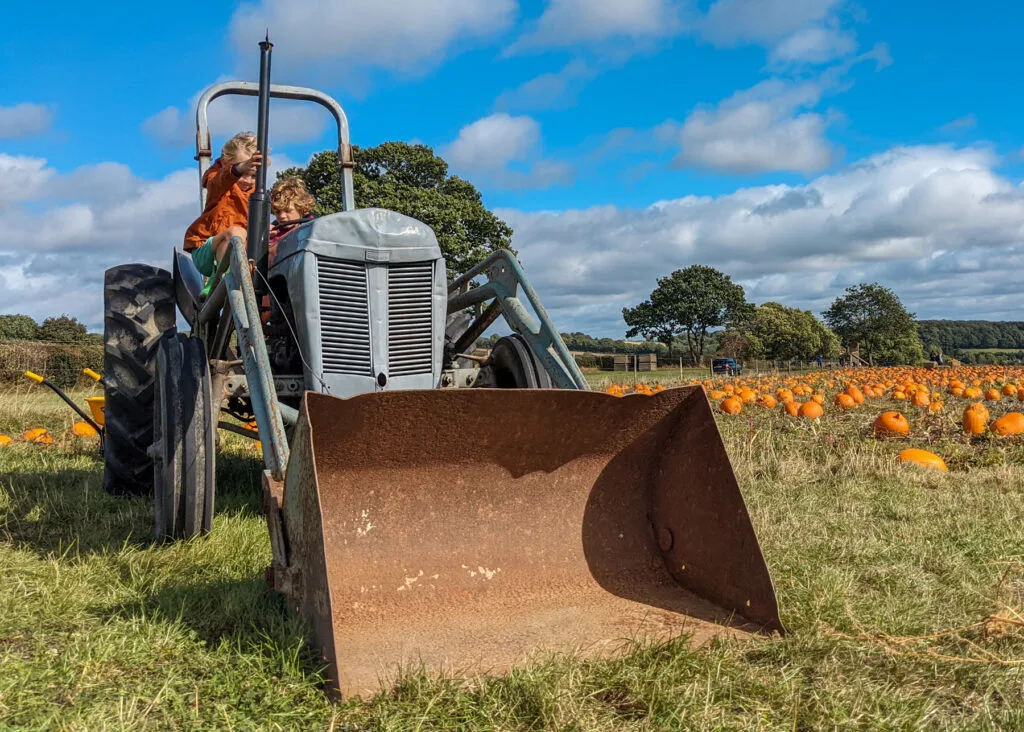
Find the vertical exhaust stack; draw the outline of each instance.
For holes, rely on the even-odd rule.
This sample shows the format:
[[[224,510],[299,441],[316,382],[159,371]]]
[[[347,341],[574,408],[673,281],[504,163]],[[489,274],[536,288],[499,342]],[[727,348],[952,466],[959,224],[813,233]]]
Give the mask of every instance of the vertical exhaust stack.
[[[260,276],[254,283],[257,294],[263,294],[268,266],[268,245],[270,206],[270,199],[266,184],[268,159],[267,154],[268,146],[271,56],[273,45],[269,40],[269,31],[264,41],[260,43],[260,67],[258,101],[257,147],[264,159],[257,171],[255,189],[250,198],[247,237],[247,248],[248,258],[256,263]]]

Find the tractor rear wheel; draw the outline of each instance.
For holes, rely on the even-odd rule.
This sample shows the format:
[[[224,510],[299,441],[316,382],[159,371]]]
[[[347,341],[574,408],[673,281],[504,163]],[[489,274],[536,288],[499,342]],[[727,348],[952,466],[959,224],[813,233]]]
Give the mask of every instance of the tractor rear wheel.
[[[178,332],[163,339],[158,350],[156,373],[156,395],[153,414],[154,501],[157,542],[187,538],[207,533],[211,529],[215,487],[216,421],[218,414],[213,411],[210,371],[204,343],[199,339]]]
[[[522,335],[514,334],[499,339],[492,350],[488,363],[493,375],[494,385],[498,388],[531,389],[542,389],[553,388],[550,375],[529,347]]]
[[[152,460],[147,452],[152,442],[152,413],[156,349],[162,336],[177,329],[172,276],[165,270],[142,264],[129,264],[108,269],[105,274],[104,298],[105,466],[105,490],[116,495],[135,495],[148,493],[152,488]]]

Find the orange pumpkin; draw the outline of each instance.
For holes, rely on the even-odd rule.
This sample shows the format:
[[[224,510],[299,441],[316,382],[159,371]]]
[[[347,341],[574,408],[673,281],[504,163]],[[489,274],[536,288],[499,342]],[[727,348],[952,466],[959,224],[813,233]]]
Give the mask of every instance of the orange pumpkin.
[[[1011,397],[1016,396],[1018,390],[1016,386],[1012,384],[1008,383],[1003,386],[1001,392],[1003,396]]]
[[[934,400],[930,404],[928,408],[931,413],[936,413],[944,411],[944,404],[942,401]]]
[[[865,396],[865,392],[862,392],[857,386],[853,385],[848,385],[846,392],[850,397],[852,397],[856,404],[860,404],[864,402]]]
[[[730,396],[722,401],[719,406],[719,408],[724,414],[737,415],[742,412],[742,402],[738,397]]]
[[[12,438],[9,436],[4,434],[0,434],[0,447],[5,446],[12,444]]]
[[[45,428],[34,428],[23,433],[22,437],[25,441],[34,442],[40,438],[47,434],[48,430]]]
[[[802,404],[794,400],[790,400],[792,401],[785,402],[785,409],[787,413],[791,416],[795,417],[799,414]]]
[[[1001,399],[1001,395],[1000,391],[994,388],[989,388],[985,393],[985,399],[988,401],[998,401]]]
[[[774,397],[769,394],[765,394],[760,397],[759,402],[762,406],[768,409],[774,409],[777,405],[777,401]]]
[[[719,401],[725,399],[728,395],[725,391],[721,390],[713,390],[708,395],[711,400],[715,401]]]
[[[908,434],[910,429],[909,423],[904,415],[896,411],[888,411],[879,415],[873,423],[873,430],[875,435],[879,437],[893,437],[904,436]]]
[[[992,423],[990,428],[993,433],[1003,436],[1018,435],[1024,432],[1024,414],[1017,412],[1010,412],[997,419]]]
[[[983,412],[979,410],[969,407],[964,410],[962,418],[962,426],[965,433],[971,435],[981,435],[986,431],[988,419],[987,409]]]
[[[814,420],[820,418],[824,412],[823,408],[819,402],[811,400],[805,403],[799,408],[799,415],[804,418]]]
[[[917,407],[927,407],[930,403],[929,395],[927,391],[916,391],[912,399],[912,404]]]
[[[82,437],[94,437],[98,436],[96,429],[86,422],[82,421],[77,421],[72,427],[73,434]]]
[[[933,453],[920,449],[912,448],[901,451],[899,455],[899,459],[901,463],[909,463],[918,465],[924,467],[947,471],[948,469],[944,461],[938,456]]]
[[[856,407],[857,403],[853,397],[846,393],[840,393],[835,396],[834,402],[836,406],[845,409],[851,409]]]

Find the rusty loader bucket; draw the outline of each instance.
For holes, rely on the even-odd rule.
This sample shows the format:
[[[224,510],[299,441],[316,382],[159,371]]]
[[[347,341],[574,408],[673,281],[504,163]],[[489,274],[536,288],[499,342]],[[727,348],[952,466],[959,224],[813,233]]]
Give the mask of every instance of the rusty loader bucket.
[[[617,652],[625,641],[686,635],[698,643],[719,632],[782,631],[773,585],[707,400],[698,386],[624,398],[584,391],[483,389],[387,392],[342,399],[308,392],[297,426],[284,487],[267,484],[268,513],[274,554],[271,582],[290,596],[309,622],[328,669],[331,687],[343,695],[368,695],[387,687],[401,669],[435,669],[462,674],[500,672],[542,650],[601,655]]]

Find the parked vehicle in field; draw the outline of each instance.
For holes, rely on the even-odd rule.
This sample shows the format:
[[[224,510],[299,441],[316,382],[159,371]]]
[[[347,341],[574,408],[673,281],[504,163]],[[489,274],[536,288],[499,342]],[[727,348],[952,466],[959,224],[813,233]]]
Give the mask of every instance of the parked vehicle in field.
[[[721,358],[719,359],[714,359],[712,363],[712,370],[714,374],[721,374],[731,376],[737,376],[741,374],[742,370],[742,365],[737,363],[734,358]]]

